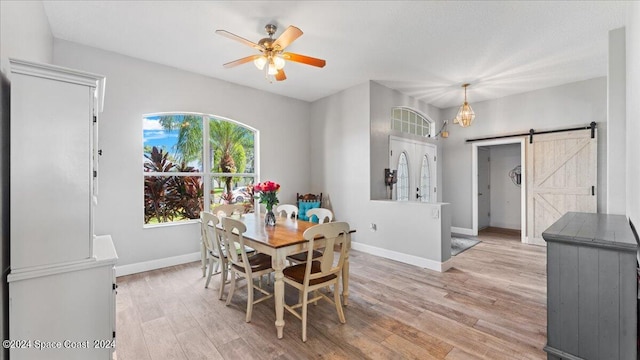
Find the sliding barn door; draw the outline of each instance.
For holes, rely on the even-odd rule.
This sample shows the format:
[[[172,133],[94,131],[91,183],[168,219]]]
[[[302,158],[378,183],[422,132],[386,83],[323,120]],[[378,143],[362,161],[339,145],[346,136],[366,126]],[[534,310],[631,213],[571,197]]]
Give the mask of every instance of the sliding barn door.
[[[591,138],[591,130],[579,130],[577,131],[535,135],[532,143],[527,143],[527,163],[526,167],[527,187],[527,235],[529,243],[545,245],[542,234],[547,228],[567,212],[575,211],[597,213],[597,135]]]

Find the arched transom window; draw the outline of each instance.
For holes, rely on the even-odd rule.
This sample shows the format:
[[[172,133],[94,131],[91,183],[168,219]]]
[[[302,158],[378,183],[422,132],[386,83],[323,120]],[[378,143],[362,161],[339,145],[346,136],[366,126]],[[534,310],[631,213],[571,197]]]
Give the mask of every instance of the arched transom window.
[[[426,137],[431,137],[433,130],[433,122],[425,116],[414,110],[404,107],[396,107],[392,109],[391,124],[391,129],[405,133]]]

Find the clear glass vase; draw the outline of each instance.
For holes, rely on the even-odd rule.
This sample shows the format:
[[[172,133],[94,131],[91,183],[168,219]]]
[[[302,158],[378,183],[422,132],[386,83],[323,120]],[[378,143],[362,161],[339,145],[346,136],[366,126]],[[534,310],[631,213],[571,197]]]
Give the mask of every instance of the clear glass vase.
[[[268,207],[265,217],[265,225],[268,226],[275,226],[276,224],[276,220],[274,212],[270,209]]]

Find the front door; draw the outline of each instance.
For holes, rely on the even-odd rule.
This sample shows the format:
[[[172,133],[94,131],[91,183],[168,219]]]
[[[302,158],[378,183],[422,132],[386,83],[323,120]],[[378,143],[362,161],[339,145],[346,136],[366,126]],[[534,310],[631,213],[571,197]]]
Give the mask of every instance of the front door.
[[[537,135],[533,136],[533,143],[527,144],[527,211],[528,215],[527,228],[528,242],[545,245],[541,235],[547,228],[568,211],[597,213],[597,136],[591,137],[591,130],[580,130],[576,131]]]
[[[437,149],[435,145],[402,138],[390,137],[390,169],[397,170],[397,182],[395,188],[395,199],[399,201],[412,201],[433,202],[437,202],[436,157]]]

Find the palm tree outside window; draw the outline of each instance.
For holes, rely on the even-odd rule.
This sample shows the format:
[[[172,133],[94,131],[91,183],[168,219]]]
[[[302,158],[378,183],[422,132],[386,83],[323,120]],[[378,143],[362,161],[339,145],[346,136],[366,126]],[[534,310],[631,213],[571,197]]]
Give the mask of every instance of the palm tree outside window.
[[[145,224],[180,222],[198,218],[199,212],[205,209],[212,210],[221,203],[244,203],[251,208],[253,200],[252,186],[256,180],[256,148],[257,130],[232,120],[211,115],[188,113],[163,113],[146,115],[143,119],[144,190]]]

